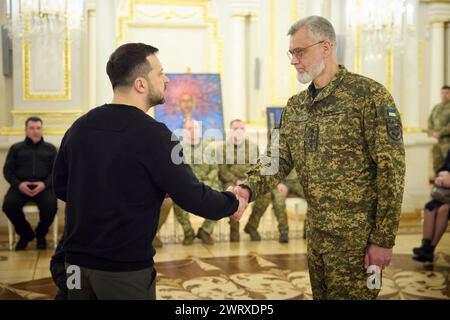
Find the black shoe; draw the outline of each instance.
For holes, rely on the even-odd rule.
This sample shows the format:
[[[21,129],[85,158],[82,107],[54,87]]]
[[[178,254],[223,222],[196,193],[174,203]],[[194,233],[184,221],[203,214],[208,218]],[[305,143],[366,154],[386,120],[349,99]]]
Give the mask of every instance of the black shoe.
[[[415,255],[414,254],[413,259],[420,262],[433,262],[434,260],[434,253],[432,252],[427,252],[421,255]]]
[[[45,237],[37,237],[36,248],[39,250],[45,250],[47,247],[46,241]]]
[[[244,231],[250,235],[251,241],[259,241],[261,240],[261,236],[260,235],[255,227],[248,224],[247,224],[244,229]]]
[[[279,238],[279,242],[282,243],[288,243],[289,241],[288,233],[281,233]]]
[[[15,249],[16,251],[20,251],[25,250],[29,242],[33,240],[34,238],[34,236],[30,237],[32,238],[28,237],[20,237],[20,238],[16,245]]]
[[[417,247],[413,248],[413,251],[414,255],[418,256],[422,256],[430,252],[433,253],[434,249],[434,248],[431,244],[431,240],[427,239],[423,239],[420,247]]]

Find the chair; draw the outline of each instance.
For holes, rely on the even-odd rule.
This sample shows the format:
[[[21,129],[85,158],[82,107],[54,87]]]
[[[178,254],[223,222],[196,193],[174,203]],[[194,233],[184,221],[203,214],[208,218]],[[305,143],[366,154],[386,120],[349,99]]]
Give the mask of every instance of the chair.
[[[9,249],[13,251],[13,245],[15,241],[15,233],[14,228],[12,224],[8,218],[8,227]],[[23,208],[23,211],[25,215],[30,213],[34,213],[39,215],[39,209],[37,205],[32,202],[27,202]],[[53,240],[54,248],[56,248],[58,241],[58,215],[56,214],[54,218],[53,225]]]

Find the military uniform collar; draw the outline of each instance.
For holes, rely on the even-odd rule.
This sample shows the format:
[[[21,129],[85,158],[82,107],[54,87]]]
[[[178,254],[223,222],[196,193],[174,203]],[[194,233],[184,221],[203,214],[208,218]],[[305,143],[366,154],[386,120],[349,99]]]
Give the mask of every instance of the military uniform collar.
[[[334,77],[320,92],[313,100],[312,96],[312,91],[315,90],[313,81],[309,86],[307,92],[307,98],[311,103],[320,101],[332,94],[341,82],[348,72],[346,68],[342,65],[339,65],[339,69],[335,76]]]

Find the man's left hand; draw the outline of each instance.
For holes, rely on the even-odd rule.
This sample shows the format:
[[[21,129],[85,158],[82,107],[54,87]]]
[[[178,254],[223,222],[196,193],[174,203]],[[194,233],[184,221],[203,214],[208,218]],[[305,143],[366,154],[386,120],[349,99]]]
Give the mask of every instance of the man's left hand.
[[[383,271],[385,267],[389,266],[392,256],[392,249],[390,248],[385,248],[378,246],[374,244],[369,244],[366,250],[365,259],[365,268],[367,269],[370,265],[374,265],[378,266]]]
[[[32,190],[31,191],[31,196],[33,197],[37,195],[46,189],[46,185],[41,181],[37,181],[32,183],[36,185],[36,187]]]

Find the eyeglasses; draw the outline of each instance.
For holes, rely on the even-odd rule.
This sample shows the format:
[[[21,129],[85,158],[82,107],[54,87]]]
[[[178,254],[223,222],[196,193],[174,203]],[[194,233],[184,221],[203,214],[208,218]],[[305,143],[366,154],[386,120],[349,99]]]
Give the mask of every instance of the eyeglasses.
[[[294,57],[296,57],[298,60],[302,58],[307,49],[318,44],[325,42],[325,40],[323,40],[318,42],[303,48],[301,48],[299,47],[287,52],[287,55],[290,61]]]

